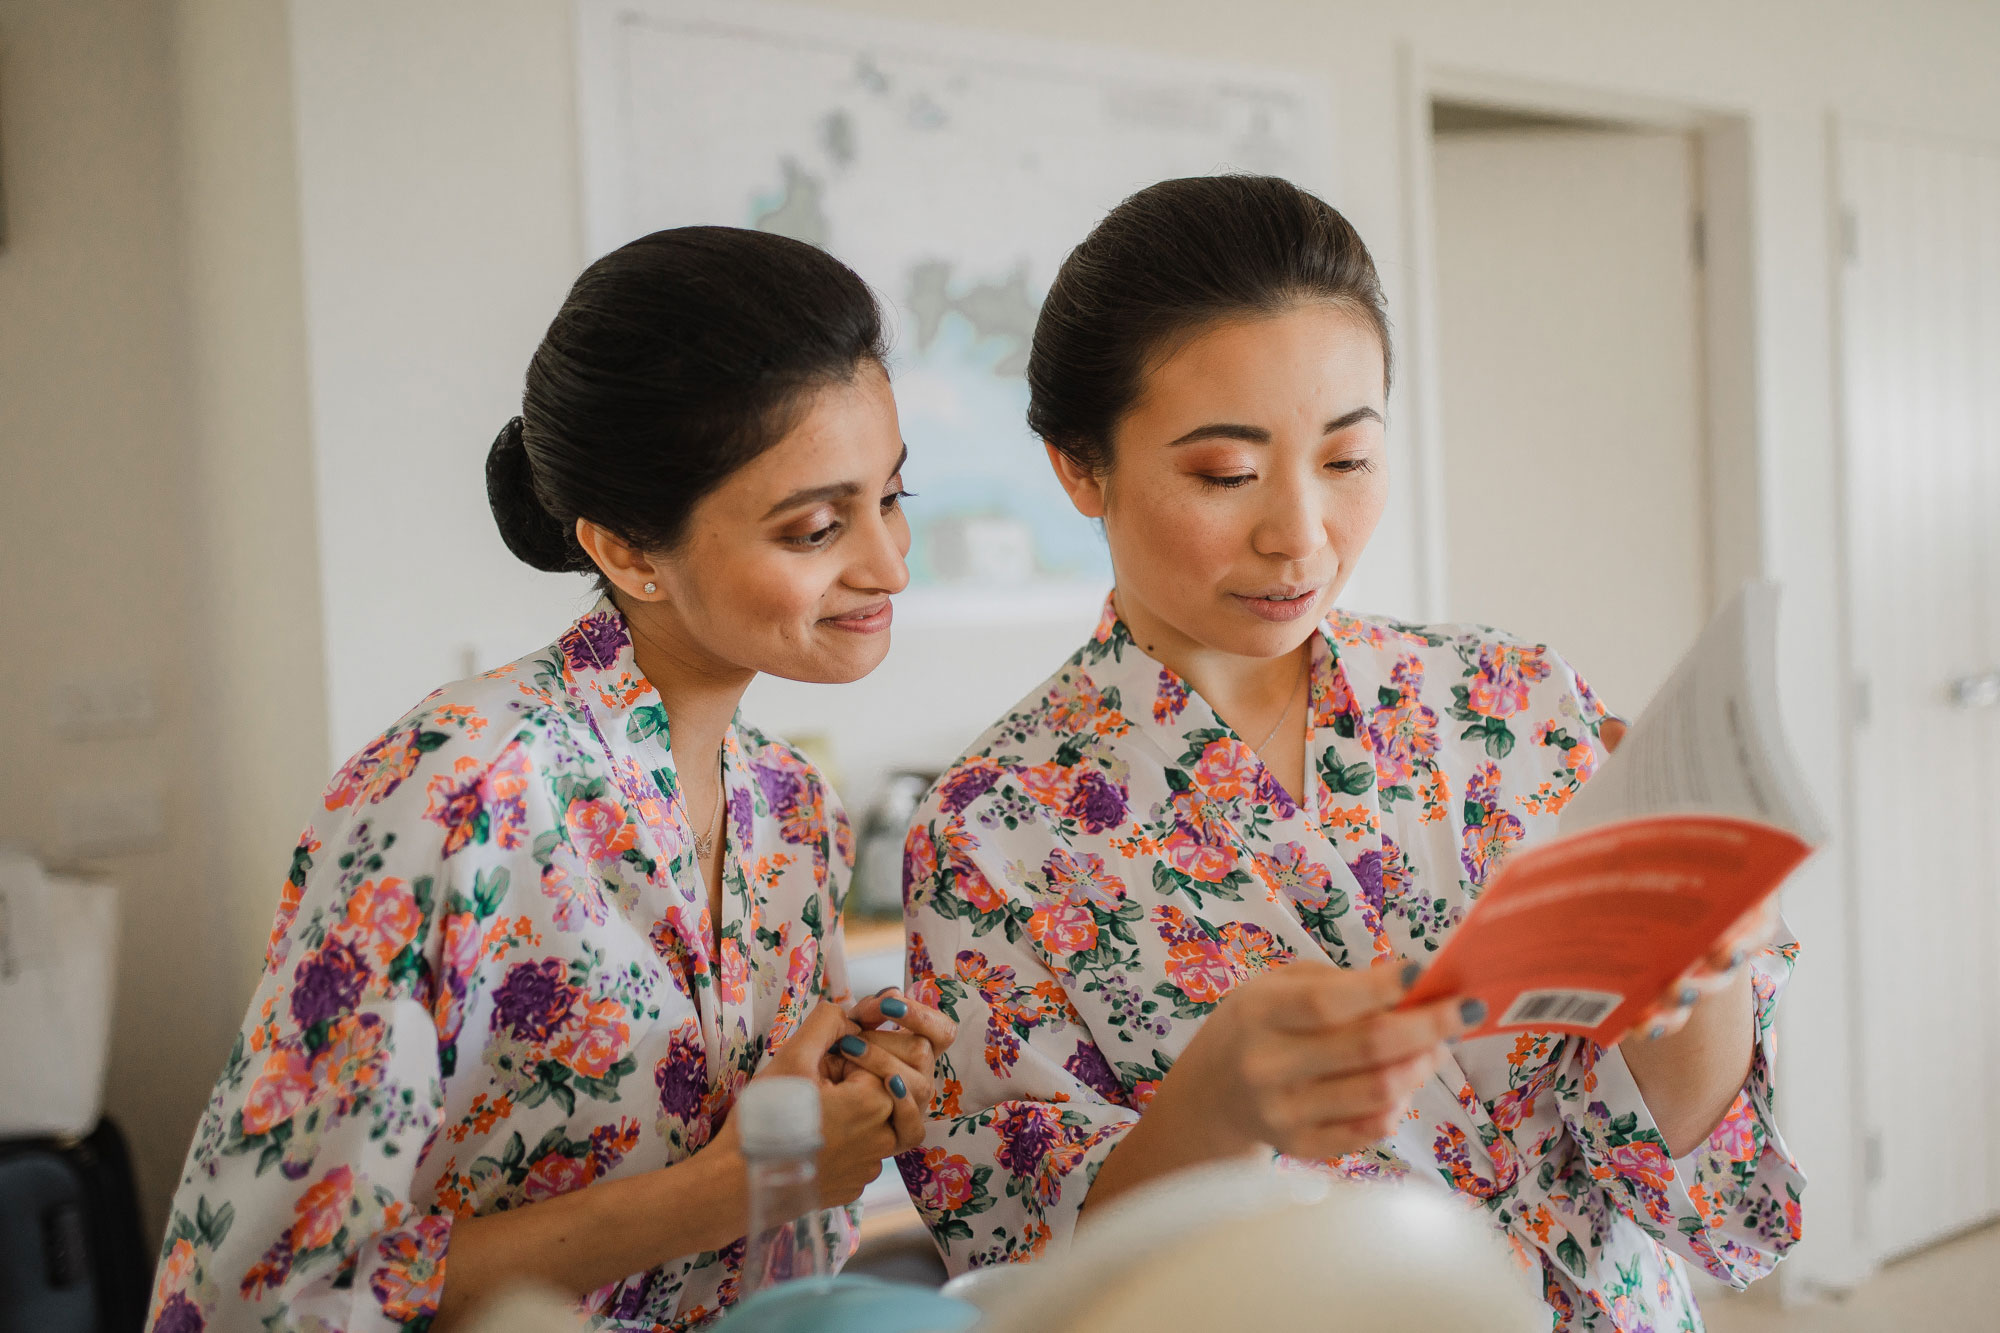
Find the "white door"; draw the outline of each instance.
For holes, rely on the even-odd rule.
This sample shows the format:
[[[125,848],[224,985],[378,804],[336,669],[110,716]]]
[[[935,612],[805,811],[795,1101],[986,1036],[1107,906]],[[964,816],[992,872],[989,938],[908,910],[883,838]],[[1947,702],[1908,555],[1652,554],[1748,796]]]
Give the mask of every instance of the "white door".
[[[1870,1242],[1883,1257],[1901,1253],[2000,1213],[2000,814],[2000,708],[1980,703],[1981,674],[2000,669],[2000,152],[1871,132],[1844,135],[1840,166],[1849,250],[1842,284],[1845,415],[1855,665],[1867,705],[1855,738],[1863,1106],[1876,1173],[1864,1216]]]
[[[1573,663],[1614,712],[1635,717],[1702,626],[1709,610],[1699,268],[1693,243],[1699,180],[1694,142],[1683,134],[1625,130],[1509,128],[1437,134],[1434,171],[1448,617],[1500,627],[1552,645]],[[1533,516],[1534,528],[1561,541],[1522,542],[1523,516]]]

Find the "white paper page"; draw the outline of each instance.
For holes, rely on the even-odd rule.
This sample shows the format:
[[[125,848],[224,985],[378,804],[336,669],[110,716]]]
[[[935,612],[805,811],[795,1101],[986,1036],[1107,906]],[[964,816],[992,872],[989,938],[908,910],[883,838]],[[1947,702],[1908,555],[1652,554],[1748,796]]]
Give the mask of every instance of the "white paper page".
[[[1709,813],[1752,819],[1785,829],[1813,846],[1823,841],[1826,832],[1782,732],[1776,697],[1775,657],[1778,587],[1759,580],[1747,584],[1711,621],[1645,712],[1631,727],[1619,748],[1562,812],[1561,829],[1574,832],[1623,819],[1670,813]]]

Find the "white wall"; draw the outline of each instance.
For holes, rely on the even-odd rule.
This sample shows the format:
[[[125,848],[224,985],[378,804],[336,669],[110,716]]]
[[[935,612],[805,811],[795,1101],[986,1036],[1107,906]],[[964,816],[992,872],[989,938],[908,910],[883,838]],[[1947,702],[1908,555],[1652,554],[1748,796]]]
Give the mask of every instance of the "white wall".
[[[108,788],[156,793],[165,803],[165,838],[146,850],[75,863],[120,888],[121,936],[107,1102],[132,1141],[146,1215],[160,1218],[236,1018],[240,995],[217,964],[228,919],[204,825],[212,809],[196,708],[202,664],[192,610],[200,595],[188,548],[196,499],[192,479],[196,451],[185,361],[171,33],[164,7],[141,0],[7,0],[0,4],[0,146],[8,224],[0,265],[0,629],[9,674],[0,701],[0,838],[64,860],[62,810],[74,796]],[[79,684],[152,692],[158,722],[143,734],[70,741],[58,732],[54,707],[60,691]]]
[[[328,661],[328,722],[335,749],[348,749],[472,656],[490,663],[543,641],[575,604],[569,588],[511,564],[491,530],[478,479],[485,446],[513,408],[529,349],[580,261],[567,3],[562,0],[292,1]],[[2000,140],[2000,9],[1948,0],[1921,3],[1691,0],[1642,10],[1569,0],[1497,6],[1473,0],[1418,0],[1390,7],[1351,0],[1242,0],[1227,7],[1187,0],[1015,0],[855,0],[853,9],[1315,72],[1334,83],[1340,205],[1375,248],[1398,325],[1411,322],[1401,61],[1639,95],[1748,117],[1758,324],[1753,354],[1763,454],[1762,566],[1788,582],[1784,696],[1793,731],[1828,809],[1839,809],[1846,689],[1838,626],[1839,536],[1832,403],[1827,118],[1832,113]],[[1785,1079],[1794,1143],[1811,1165],[1810,1238],[1790,1272],[1842,1281],[1866,1262],[1855,1192],[1845,1026],[1848,893],[1837,848],[1799,876],[1787,905],[1808,949],[1788,1011]],[[857,769],[905,755],[941,758],[1075,639],[1073,626],[1029,633],[900,634],[892,664],[823,721]],[[1381,608],[1417,612],[1426,586],[1408,466],[1365,573]],[[764,691],[786,727],[808,718],[807,695]],[[922,650],[954,649],[948,668]],[[1391,427],[1408,413],[1400,390]]]

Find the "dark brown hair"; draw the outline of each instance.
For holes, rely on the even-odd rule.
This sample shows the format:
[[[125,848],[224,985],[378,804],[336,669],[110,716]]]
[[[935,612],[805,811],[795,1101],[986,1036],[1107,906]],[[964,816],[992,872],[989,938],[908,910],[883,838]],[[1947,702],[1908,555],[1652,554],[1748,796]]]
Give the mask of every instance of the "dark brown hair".
[[[1390,360],[1390,329],[1375,263],[1351,223],[1324,201],[1281,178],[1249,174],[1168,179],[1137,192],[1115,207],[1065,259],[1041,308],[1028,360],[1029,429],[1080,465],[1100,474],[1110,468],[1112,432],[1143,389],[1144,375],[1187,336],[1218,319],[1276,313],[1298,302],[1319,301],[1341,304],[1367,319],[1381,338],[1386,383]]]
[[[725,227],[688,227],[652,233],[596,260],[577,280],[528,365],[522,411],[496,437],[486,461],[488,499],[504,542],[519,559],[541,570],[589,572],[595,567],[575,538],[575,521],[584,517],[639,550],[663,552],[676,544],[696,503],[784,435],[811,389],[850,380],[865,362],[883,363],[887,351],[879,308],[867,286],[848,267],[811,245],[771,234]]]

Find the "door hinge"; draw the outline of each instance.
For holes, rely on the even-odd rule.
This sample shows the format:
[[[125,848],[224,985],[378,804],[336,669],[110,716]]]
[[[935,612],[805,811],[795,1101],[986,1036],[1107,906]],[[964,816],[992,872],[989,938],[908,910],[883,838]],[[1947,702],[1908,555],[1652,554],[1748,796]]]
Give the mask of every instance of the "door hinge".
[[[1869,725],[1872,714],[1872,694],[1870,680],[1866,677],[1857,677],[1853,683],[1853,715],[1854,723],[1857,727]]]
[[[1884,1177],[1883,1144],[1882,1136],[1880,1130],[1872,1130],[1865,1135],[1863,1145],[1863,1186],[1873,1186],[1879,1184]]]
[[[1692,215],[1691,223],[1690,250],[1693,263],[1698,267],[1704,266],[1706,261],[1707,238],[1705,213],[1697,212]]]
[[[1840,214],[1840,245],[1845,262],[1857,264],[1859,255],[1858,220],[1856,212],[1852,207],[1844,207]]]

